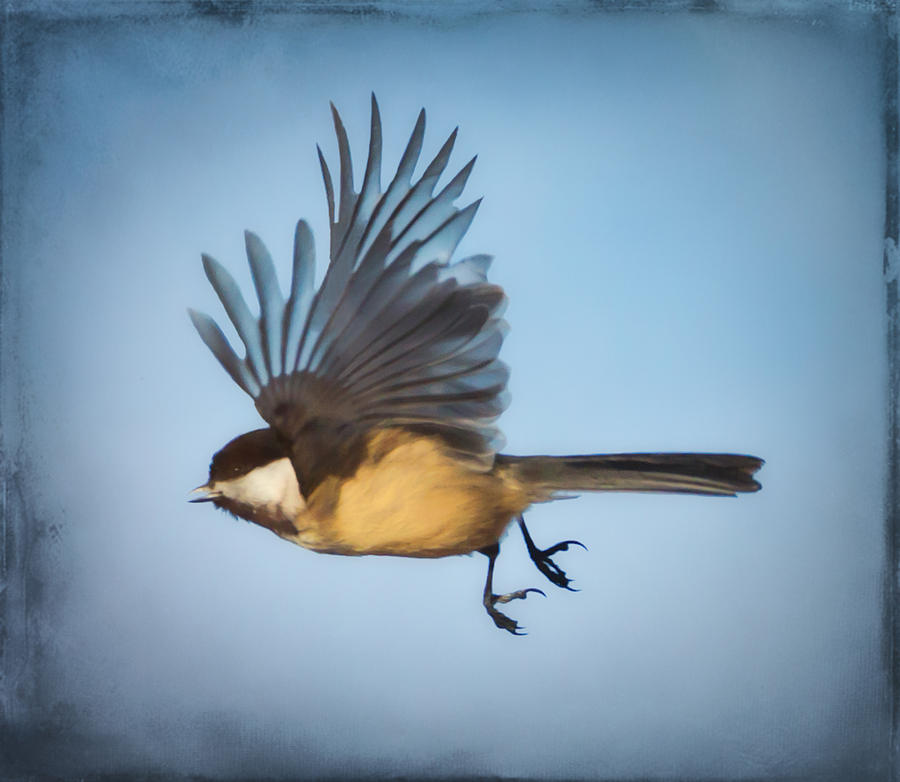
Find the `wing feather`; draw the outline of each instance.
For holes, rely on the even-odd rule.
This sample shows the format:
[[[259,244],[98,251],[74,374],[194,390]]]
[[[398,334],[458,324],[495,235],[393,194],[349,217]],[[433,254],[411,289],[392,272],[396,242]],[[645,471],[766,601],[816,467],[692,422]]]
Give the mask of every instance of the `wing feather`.
[[[261,336],[257,322],[250,312],[236,283],[229,273],[212,256],[204,255],[202,259],[207,276],[217,294],[245,347],[249,367],[260,385],[265,385],[269,378],[263,357]]]
[[[248,394],[255,397],[260,391],[260,386],[257,380],[245,362],[239,358],[231,347],[222,331],[210,316],[188,308],[189,316],[204,342],[236,383]]]
[[[374,390],[389,389],[408,387],[442,378],[468,374],[475,374],[479,376],[489,371],[493,365],[503,365],[495,357],[503,338],[502,332],[497,328],[481,341],[474,340],[468,335],[458,340],[459,346],[455,348],[450,347],[446,356],[439,356],[431,362],[420,362],[400,361],[381,365],[378,371],[364,381],[360,381],[355,388],[360,398]],[[488,325],[484,328],[488,330],[492,327]]]
[[[415,166],[418,161],[424,137],[425,123],[425,112],[423,108],[418,115],[416,123],[401,159],[397,171],[388,188],[374,209],[372,216],[363,234],[360,245],[360,255],[364,256],[370,245],[380,233],[409,188]]]
[[[283,324],[284,344],[283,363],[285,374],[298,370],[298,365],[300,340],[312,301],[315,269],[315,249],[312,233],[308,225],[304,220],[299,220],[295,233],[291,293],[285,309]]]
[[[278,284],[275,269],[270,255],[259,237],[249,231],[245,231],[245,244],[252,277],[260,305],[259,325],[263,340],[264,355],[268,376],[275,377],[282,374],[282,350],[283,338],[282,327],[285,302]]]
[[[335,106],[331,103],[332,118],[339,148],[340,178],[340,194],[338,218],[338,226],[349,226],[349,218],[355,202],[353,187],[353,181],[352,162],[348,138],[340,116]],[[333,243],[332,247],[338,247],[341,240],[337,243]]]
[[[317,144],[317,151],[322,175],[326,192],[326,198],[328,207],[329,219],[329,226],[335,225],[335,211],[334,190],[330,172],[320,147]],[[333,228],[331,238],[333,242]]]

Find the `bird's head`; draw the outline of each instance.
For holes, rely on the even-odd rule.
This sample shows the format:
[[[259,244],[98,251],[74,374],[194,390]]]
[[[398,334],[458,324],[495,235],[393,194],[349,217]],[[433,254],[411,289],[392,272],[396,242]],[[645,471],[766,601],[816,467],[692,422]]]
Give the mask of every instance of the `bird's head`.
[[[191,491],[190,502],[212,502],[215,506],[247,520],[277,531],[279,527],[292,521],[304,505],[289,454],[270,427],[242,434],[228,443],[214,455],[211,461],[208,482]]]

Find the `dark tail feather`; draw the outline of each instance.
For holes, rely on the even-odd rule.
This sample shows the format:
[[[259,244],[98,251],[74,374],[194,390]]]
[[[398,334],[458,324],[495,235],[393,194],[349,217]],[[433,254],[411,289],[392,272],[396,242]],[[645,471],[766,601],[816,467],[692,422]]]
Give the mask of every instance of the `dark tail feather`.
[[[756,492],[762,487],[752,476],[764,463],[762,459],[746,455],[703,453],[641,453],[635,454],[610,454],[575,456],[532,456],[522,457],[498,455],[496,459],[498,468],[509,470],[513,477],[524,485],[535,501],[550,500],[569,492],[616,491],[683,493],[706,495],[733,496],[740,492]]]

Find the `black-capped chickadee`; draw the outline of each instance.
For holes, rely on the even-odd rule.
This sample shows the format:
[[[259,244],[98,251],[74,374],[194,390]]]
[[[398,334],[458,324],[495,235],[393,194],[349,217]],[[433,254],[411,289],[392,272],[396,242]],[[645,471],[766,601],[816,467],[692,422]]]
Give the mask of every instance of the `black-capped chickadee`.
[[[337,201],[328,166],[319,150],[330,219],[330,261],[322,284],[314,290],[314,243],[306,221],[297,224],[290,295],[284,300],[270,256],[258,236],[246,232],[246,248],[260,309],[258,317],[250,312],[233,278],[211,257],[203,256],[203,267],[247,351],[240,359],[211,317],[189,310],[200,336],[238,386],[248,393],[268,426],[236,437],[213,456],[207,483],[194,490],[192,502],[207,501],[307,549],[330,554],[438,557],[481,552],[490,558],[482,603],[497,627],[518,635],[522,629],[494,606],[541,591],[529,588],[499,595],[492,593],[492,575],[502,533],[517,519],[533,562],[552,583],[568,589],[571,582],[551,557],[578,541],[564,541],[541,551],[524,525],[523,513],[530,505],[585,491],[625,491],[728,495],[760,489],[753,476],[764,462],[753,456],[705,453],[653,453],[568,456],[511,456],[498,453],[501,437],[494,423],[507,404],[507,366],[497,359],[506,330],[503,289],[486,281],[489,256],[479,255],[452,262],[450,258],[477,211],[479,200],[459,210],[455,204],[474,165],[474,158],[435,195],[435,187],[447,165],[456,135],[455,129],[423,174],[412,181],[424,134],[425,112],[420,114],[391,183],[381,190],[381,118],[373,95],[368,160],[359,193],[354,190],[349,142],[338,112],[331,106],[341,161]]]

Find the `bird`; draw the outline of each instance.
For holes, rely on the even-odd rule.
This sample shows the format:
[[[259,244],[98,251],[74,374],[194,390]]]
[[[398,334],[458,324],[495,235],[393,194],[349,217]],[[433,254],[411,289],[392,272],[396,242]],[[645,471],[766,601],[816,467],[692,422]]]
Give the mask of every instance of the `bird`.
[[[213,318],[190,308],[188,314],[201,338],[237,386],[250,396],[266,426],[235,437],[212,456],[207,482],[192,491],[190,502],[206,502],[314,552],[351,556],[371,555],[425,558],[481,553],[489,558],[481,604],[496,627],[520,636],[525,629],[496,607],[544,591],[534,587],[495,594],[492,579],[502,537],[515,520],[534,566],[556,587],[573,591],[572,581],[552,557],[582,542],[568,539],[542,549],[532,539],[523,516],[532,505],[593,491],[658,492],[729,496],[761,489],[754,476],[764,462],[755,456],[726,453],[657,453],[515,456],[502,453],[503,439],[496,420],[507,406],[509,368],[498,357],[508,326],[503,317],[506,293],[486,278],[492,256],[475,255],[456,260],[453,256],[482,199],[456,206],[477,158],[472,158],[440,189],[438,183],[447,168],[459,128],[454,130],[419,176],[414,176],[425,134],[425,112],[422,108],[389,185],[381,185],[382,125],[378,102],[372,93],[368,153],[361,185],[355,189],[349,139],[338,110],[330,103],[339,156],[337,192],[321,146],[316,146],[326,195],[330,233],[330,257],[321,283],[315,287],[315,247],[311,227],[302,218],[295,227],[290,290],[282,293],[271,256],[259,236],[245,230],[246,253],[260,311],[254,316],[231,274],[210,255],[201,255],[204,271],[245,349],[241,358]]]

